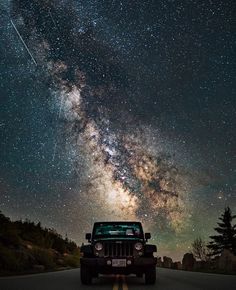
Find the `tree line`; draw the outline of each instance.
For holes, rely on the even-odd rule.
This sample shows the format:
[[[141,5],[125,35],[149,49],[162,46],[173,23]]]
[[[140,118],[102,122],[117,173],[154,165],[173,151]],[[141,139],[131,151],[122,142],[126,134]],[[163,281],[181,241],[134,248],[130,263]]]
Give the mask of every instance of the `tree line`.
[[[20,241],[25,240],[34,244],[40,247],[48,249],[50,248],[55,250],[61,253],[72,253],[78,249],[76,243],[70,240],[66,237],[65,239],[53,229],[43,228],[40,222],[36,224],[27,219],[24,221],[17,221],[13,222],[0,211],[0,242],[7,246],[16,246],[20,244]]]
[[[0,211],[0,274],[14,271],[15,272],[36,270],[34,272],[50,269],[55,269],[61,267],[77,267],[79,264],[79,258],[80,252],[78,247],[75,242],[71,241],[67,237],[63,238],[56,230],[42,227],[41,222],[35,223],[29,220],[21,221],[12,221]]]
[[[209,236],[210,240],[207,244],[201,237],[195,239],[192,244],[192,252],[194,256],[197,260],[204,261],[214,258],[221,255],[225,249],[234,255],[236,255],[236,224],[233,224],[233,221],[236,217],[236,215],[233,215],[230,207],[226,207],[223,212],[219,219],[220,220],[217,225],[214,229],[217,234]]]

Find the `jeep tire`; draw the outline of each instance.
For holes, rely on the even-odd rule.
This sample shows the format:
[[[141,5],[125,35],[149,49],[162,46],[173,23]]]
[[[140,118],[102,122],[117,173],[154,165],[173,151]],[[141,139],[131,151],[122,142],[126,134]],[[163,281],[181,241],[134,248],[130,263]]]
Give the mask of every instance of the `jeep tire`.
[[[150,267],[148,267],[147,271],[145,273],[145,284],[148,285],[155,284],[156,280],[156,267],[154,266]]]
[[[91,272],[92,273],[90,268],[88,266],[81,264],[80,273],[81,283],[85,285],[90,285],[92,282],[92,276]]]

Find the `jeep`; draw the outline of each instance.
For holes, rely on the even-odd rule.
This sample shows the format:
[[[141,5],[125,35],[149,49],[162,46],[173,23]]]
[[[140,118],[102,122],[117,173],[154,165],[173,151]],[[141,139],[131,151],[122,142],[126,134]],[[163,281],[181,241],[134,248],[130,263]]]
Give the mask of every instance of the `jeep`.
[[[123,274],[125,275],[134,274],[138,277],[143,277],[145,274],[145,284],[154,284],[156,280],[156,270],[157,258],[152,254],[157,251],[156,245],[147,244],[147,240],[151,238],[151,233],[146,233],[144,234],[142,226],[140,222],[123,222],[95,222],[92,233],[86,233],[86,239],[88,240],[89,244],[81,246],[80,271],[82,284],[91,284],[93,278],[98,277],[99,274]]]

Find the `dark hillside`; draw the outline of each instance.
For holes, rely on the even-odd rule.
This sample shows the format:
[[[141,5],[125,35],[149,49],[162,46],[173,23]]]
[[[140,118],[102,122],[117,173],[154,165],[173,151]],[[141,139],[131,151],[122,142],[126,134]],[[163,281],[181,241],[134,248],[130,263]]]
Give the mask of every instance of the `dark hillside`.
[[[0,274],[15,273],[35,272],[47,270],[53,270],[68,267],[77,267],[79,264],[79,249],[75,243],[67,238],[64,238],[53,229],[43,228],[40,223],[36,224],[28,220],[24,221],[12,221],[2,213],[0,211]]]

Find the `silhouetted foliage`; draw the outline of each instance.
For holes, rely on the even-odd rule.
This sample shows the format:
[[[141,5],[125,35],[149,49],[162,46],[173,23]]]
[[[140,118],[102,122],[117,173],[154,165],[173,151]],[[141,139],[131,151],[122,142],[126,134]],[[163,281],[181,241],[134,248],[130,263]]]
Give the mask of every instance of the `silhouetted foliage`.
[[[195,239],[192,244],[192,254],[193,254],[195,259],[202,261],[206,261],[208,257],[208,249],[205,242],[199,237]]]
[[[56,266],[53,260],[53,255],[49,253],[49,251],[45,249],[39,248],[35,248],[33,251],[33,255],[35,259],[37,264],[42,265],[47,269],[52,269]]]
[[[52,269],[59,265],[60,266],[67,266],[74,267],[78,266],[79,260],[79,249],[75,243],[67,238],[64,238],[53,229],[43,228],[40,222],[36,224],[28,220],[22,221],[17,221],[13,222],[0,211],[0,270],[7,271],[14,271],[16,272],[34,268],[34,266],[41,265],[41,269]]]
[[[236,255],[236,225],[232,225],[232,221],[236,216],[235,215],[233,216],[229,207],[226,207],[223,214],[222,214],[220,218],[219,218],[221,222],[218,222],[218,227],[214,228],[218,235],[211,236],[209,237],[213,240],[209,242],[209,243],[207,247],[212,251],[211,255],[215,256],[221,254],[225,248],[231,252]]]

